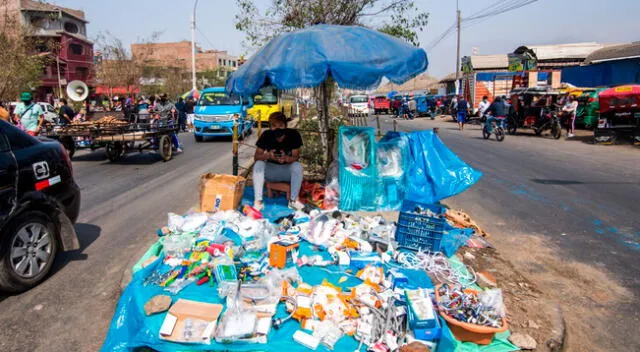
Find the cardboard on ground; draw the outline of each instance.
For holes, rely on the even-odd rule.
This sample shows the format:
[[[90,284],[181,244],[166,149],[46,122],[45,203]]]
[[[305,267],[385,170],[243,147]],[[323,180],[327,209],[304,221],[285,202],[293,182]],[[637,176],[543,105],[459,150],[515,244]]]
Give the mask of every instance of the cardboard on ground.
[[[172,320],[171,316],[175,317],[176,321],[170,335],[166,335],[160,334],[160,338],[169,341],[183,343],[203,342],[207,343],[215,330],[215,326],[220,315],[223,309],[223,305],[191,301],[192,300],[179,299],[169,310],[164,322],[169,322]],[[184,323],[187,318],[197,319],[209,322],[209,326],[207,329],[209,336],[203,336],[201,342],[195,337],[189,340],[184,340],[183,335]]]

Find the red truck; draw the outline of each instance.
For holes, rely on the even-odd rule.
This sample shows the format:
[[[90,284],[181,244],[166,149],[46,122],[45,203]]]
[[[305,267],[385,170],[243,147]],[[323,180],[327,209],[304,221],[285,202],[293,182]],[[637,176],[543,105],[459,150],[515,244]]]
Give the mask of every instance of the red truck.
[[[391,103],[390,99],[385,96],[376,96],[374,99],[374,110],[375,114],[382,114],[380,113],[389,114],[391,107]]]

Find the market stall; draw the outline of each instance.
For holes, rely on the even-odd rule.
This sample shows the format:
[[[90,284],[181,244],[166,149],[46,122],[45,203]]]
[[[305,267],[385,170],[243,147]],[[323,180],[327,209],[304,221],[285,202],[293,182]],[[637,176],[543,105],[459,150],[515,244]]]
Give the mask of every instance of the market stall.
[[[183,215],[169,214],[166,227],[158,230],[158,240],[135,266],[133,279],[120,297],[103,351],[127,351],[142,347],[163,351],[191,350],[264,351],[288,350],[393,351],[412,343],[434,351],[476,350],[509,351],[517,349],[506,340],[509,334],[500,289],[483,290],[476,285],[476,275],[455,256],[457,249],[469,241],[475,230],[455,227],[437,201],[460,192],[475,182],[480,175],[461,161],[430,131],[384,137],[380,143],[365,144],[363,153],[346,153],[344,140],[339,153],[339,208],[327,209],[311,208],[295,212],[287,208],[284,197],[268,200],[262,213],[251,208],[252,190],[241,177],[209,174],[202,177],[200,211],[190,211]],[[395,140],[400,151],[386,154],[397,161],[403,156],[412,159],[401,161],[411,166],[402,174],[378,174],[378,166],[365,156],[369,147],[391,149]],[[360,185],[366,185],[369,177],[387,179],[377,189],[366,191],[379,202],[357,202],[353,197]],[[350,128],[341,130],[339,137],[350,141],[347,150],[354,151],[360,137],[370,134],[369,128]],[[400,209],[397,221],[368,213],[356,213],[344,210],[391,209]],[[391,192],[393,184],[409,191],[397,202]],[[395,169],[386,162],[376,161],[384,164],[383,170]],[[373,170],[366,170],[364,161],[373,165]],[[419,148],[430,153],[417,153]]]

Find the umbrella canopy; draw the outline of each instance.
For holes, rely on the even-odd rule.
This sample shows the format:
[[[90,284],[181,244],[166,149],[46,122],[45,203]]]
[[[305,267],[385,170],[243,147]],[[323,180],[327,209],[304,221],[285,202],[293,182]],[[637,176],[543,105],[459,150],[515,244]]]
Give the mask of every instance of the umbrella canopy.
[[[272,40],[229,77],[226,84],[227,91],[243,95],[255,94],[266,82],[276,86],[280,90],[319,86],[330,74],[340,87],[350,89],[365,90],[377,87],[384,76],[393,83],[402,83],[425,71],[428,65],[427,55],[424,50],[406,43],[398,39],[374,30],[357,26],[318,25],[280,35]]]

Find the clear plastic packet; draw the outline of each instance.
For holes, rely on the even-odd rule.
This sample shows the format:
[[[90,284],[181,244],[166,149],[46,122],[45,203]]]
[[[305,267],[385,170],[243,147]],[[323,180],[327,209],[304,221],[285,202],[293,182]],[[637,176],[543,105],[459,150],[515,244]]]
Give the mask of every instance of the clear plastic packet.
[[[501,317],[505,317],[506,313],[501,289],[498,288],[482,291],[478,296],[479,301],[483,307],[493,310],[495,313]]]
[[[178,233],[182,231],[182,228],[185,222],[185,221],[184,217],[174,213],[168,213],[168,219],[167,226],[172,233]]]

